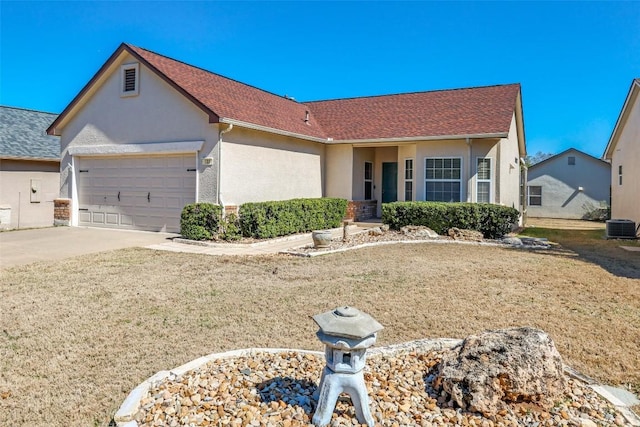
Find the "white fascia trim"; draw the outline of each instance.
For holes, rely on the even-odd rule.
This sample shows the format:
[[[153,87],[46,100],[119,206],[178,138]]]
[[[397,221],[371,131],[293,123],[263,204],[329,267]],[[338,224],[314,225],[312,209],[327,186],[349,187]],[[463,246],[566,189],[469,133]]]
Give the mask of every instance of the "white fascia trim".
[[[166,154],[189,153],[201,151],[204,141],[185,141],[183,142],[148,143],[128,144],[109,144],[99,145],[73,146],[68,149],[68,153],[73,156],[103,156],[126,155],[155,154]]]
[[[246,122],[233,119],[225,118],[220,117],[219,122],[221,123],[232,124],[241,127],[272,133],[311,141],[325,143],[329,141],[330,139],[314,137],[306,135],[281,130],[269,127]]]
[[[607,161],[607,160],[612,161],[613,154],[609,151],[614,148],[614,139],[615,139],[627,108],[630,103],[636,88],[640,87],[640,80],[634,79],[628,94],[623,105],[621,112],[617,120],[613,130],[610,138],[601,159]]]
[[[354,146],[370,144],[379,144],[388,143],[392,144],[403,143],[413,143],[421,141],[446,140],[455,140],[459,139],[463,140],[467,139],[481,139],[485,138],[489,139],[494,138],[504,138],[508,137],[508,132],[502,133],[472,134],[451,135],[406,137],[392,138],[367,139],[347,140],[335,140],[330,142],[330,144],[353,144]]]

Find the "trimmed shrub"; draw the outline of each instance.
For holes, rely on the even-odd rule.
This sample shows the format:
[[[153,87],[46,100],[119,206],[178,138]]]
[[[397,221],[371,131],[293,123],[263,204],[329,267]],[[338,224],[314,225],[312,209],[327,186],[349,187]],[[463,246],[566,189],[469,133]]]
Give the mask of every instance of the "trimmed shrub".
[[[242,236],[239,224],[239,220],[236,214],[231,213],[225,216],[222,220],[220,227],[220,233],[219,237],[225,240],[230,241],[241,240]]]
[[[194,203],[185,206],[182,211],[180,225],[180,233],[184,238],[192,240],[210,240],[218,234],[221,219],[222,207],[209,203]]]
[[[289,200],[251,203],[246,203],[240,206],[239,214],[240,220],[240,229],[243,236],[258,238],[270,238],[321,229],[340,227],[346,212],[347,200],[332,198],[319,198],[317,199],[293,199]]]
[[[389,225],[393,229],[398,229],[407,225],[417,225],[429,227],[439,234],[446,234],[451,227],[481,231],[485,238],[499,238],[510,232],[512,228],[518,221],[519,213],[516,209],[504,206],[491,204],[464,203],[424,202],[394,202],[382,204],[382,222]]]

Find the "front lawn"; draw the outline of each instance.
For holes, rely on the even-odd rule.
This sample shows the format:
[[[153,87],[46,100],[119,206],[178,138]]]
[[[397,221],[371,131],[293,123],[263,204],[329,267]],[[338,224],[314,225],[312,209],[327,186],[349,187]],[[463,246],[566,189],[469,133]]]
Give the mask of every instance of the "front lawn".
[[[51,426],[107,426],[130,389],[159,370],[169,369],[206,354],[247,347],[283,347],[322,350],[310,316],[347,303],[371,314],[386,328],[379,333],[379,346],[427,337],[462,337],[489,329],[530,325],[549,332],[567,364],[590,376],[614,385],[627,385],[640,392],[640,253],[625,253],[614,242],[588,237],[566,241],[545,229],[545,237],[562,242],[564,247],[547,251],[454,244],[419,244],[376,247],[308,259],[279,256],[257,257],[218,257],[134,249],[83,256],[61,262],[43,263],[2,271],[0,282],[0,425]]]

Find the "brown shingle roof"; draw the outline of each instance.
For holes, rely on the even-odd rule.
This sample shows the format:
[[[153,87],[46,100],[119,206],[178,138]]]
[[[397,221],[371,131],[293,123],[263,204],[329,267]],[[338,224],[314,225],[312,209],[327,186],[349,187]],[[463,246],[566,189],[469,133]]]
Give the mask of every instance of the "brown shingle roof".
[[[307,104],[315,117],[323,126],[327,134],[337,140],[349,140],[410,137],[491,134],[508,133],[520,88],[519,84],[506,85],[403,94],[312,102]]]
[[[321,138],[327,138],[321,127],[310,115],[308,124],[304,121],[308,107],[295,101],[210,72],[163,56],[141,48],[127,45],[129,49],[138,55],[177,86],[220,118],[227,118],[298,134]]]
[[[205,112],[213,123],[222,119],[233,120],[319,140],[369,140],[391,138],[408,138],[494,134],[507,134],[516,106],[520,85],[516,84],[368,97],[320,101],[301,103],[184,63],[132,45],[122,44],[47,130],[50,135],[59,135],[59,126],[87,94],[120,55],[125,50],[145,64]],[[309,120],[305,121],[308,110]]]

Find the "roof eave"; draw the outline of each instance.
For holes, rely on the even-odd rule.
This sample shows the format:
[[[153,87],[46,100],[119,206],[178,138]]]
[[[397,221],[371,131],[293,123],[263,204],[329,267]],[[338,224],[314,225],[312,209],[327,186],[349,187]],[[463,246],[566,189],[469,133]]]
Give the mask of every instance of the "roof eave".
[[[508,132],[499,132],[497,133],[481,133],[467,134],[445,135],[414,136],[406,137],[384,138],[370,138],[356,139],[334,140],[329,140],[329,143],[334,144],[372,144],[395,143],[409,143],[421,141],[446,140],[475,139],[494,139],[505,138],[508,136]]]
[[[278,129],[269,127],[247,122],[225,117],[221,117],[217,120],[221,123],[232,124],[232,125],[246,128],[270,133],[302,139],[316,142],[327,143],[330,139],[326,138],[316,137],[312,136]]]
[[[621,129],[626,121],[626,111],[638,95],[638,90],[640,90],[640,79],[634,79],[632,83],[620,113],[608,142],[602,157],[603,160],[612,160],[613,152],[617,143],[620,129]]]
[[[0,159],[3,160],[8,160],[27,161],[50,162],[60,162],[60,158],[37,157],[23,156],[0,155]]]

